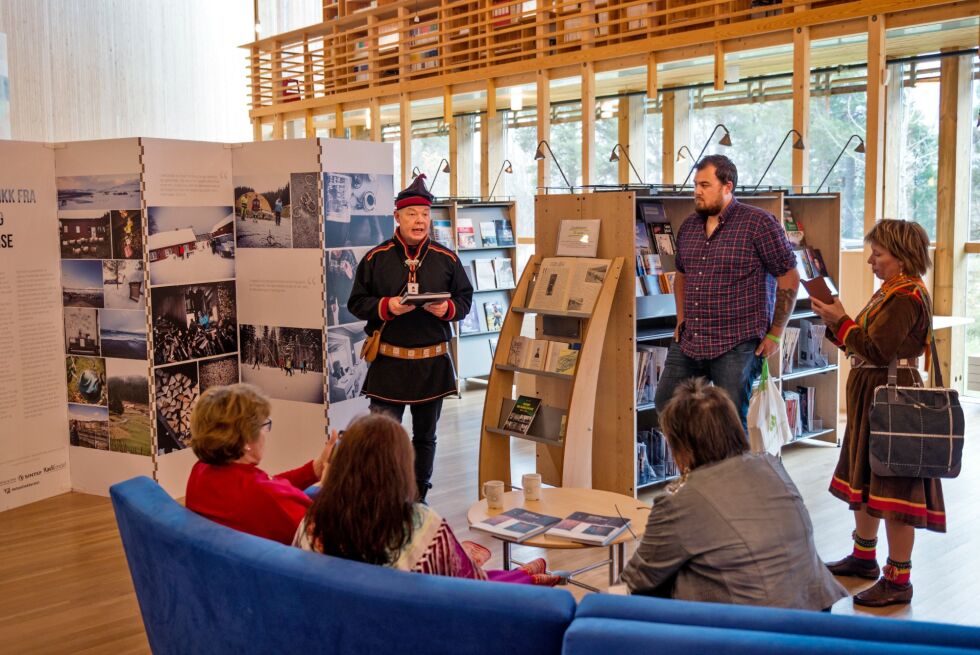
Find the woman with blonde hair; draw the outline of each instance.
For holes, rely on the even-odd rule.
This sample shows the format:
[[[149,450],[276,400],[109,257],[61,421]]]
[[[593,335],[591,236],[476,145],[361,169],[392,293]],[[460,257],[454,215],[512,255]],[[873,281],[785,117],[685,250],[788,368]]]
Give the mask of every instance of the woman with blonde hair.
[[[269,399],[248,383],[208,388],[197,400],[191,415],[191,447],[199,460],[192,469],[187,485],[186,507],[214,521],[238,530],[288,544],[312,501],[303,491],[323,478],[336,436],[332,436],[319,456],[296,469],[272,476],[259,468],[265,450],[266,440],[272,426]]]
[[[921,384],[916,358],[923,353],[931,338],[932,310],[931,299],[922,278],[929,266],[929,239],[923,227],[914,222],[888,219],[879,221],[863,240],[872,247],[868,262],[882,284],[854,320],[849,317],[839,299],[828,305],[812,298],[812,308],[828,326],[828,335],[852,360],[846,388],[847,420],[839,461],[830,484],[830,493],[848,503],[855,516],[852,554],[827,565],[833,574],[877,580],[876,584],[854,596],[855,604],[873,606],[909,603],[912,598],[910,571],[915,527],[945,533],[946,521],[941,484],[938,479],[876,476],[870,469],[870,413],[876,387],[886,384],[891,360],[898,360],[898,386]],[[876,554],[877,536],[881,518],[885,523],[889,554],[885,568],[879,569]]]

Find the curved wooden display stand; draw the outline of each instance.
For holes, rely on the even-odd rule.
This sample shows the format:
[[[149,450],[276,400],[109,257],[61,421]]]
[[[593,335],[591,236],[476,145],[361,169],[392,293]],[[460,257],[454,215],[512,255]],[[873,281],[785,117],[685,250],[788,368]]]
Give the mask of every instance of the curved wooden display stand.
[[[493,479],[503,480],[508,490],[511,486],[511,437],[530,439],[546,445],[560,466],[556,466],[558,477],[541,470],[544,481],[550,485],[592,488],[592,463],[593,429],[598,373],[611,307],[624,262],[624,257],[615,257],[611,261],[592,313],[539,311],[525,307],[532,281],[544,257],[535,254],[526,266],[513,297],[524,304],[509,308],[501,330],[487,389],[482,422],[478,484],[478,497],[483,497],[483,482]],[[581,347],[574,375],[568,376],[507,366],[507,358],[512,340],[520,335],[524,314],[573,318],[583,321]],[[554,435],[524,435],[499,429],[504,402],[512,400],[515,372],[539,376],[548,382],[539,387],[538,395],[543,401],[538,415],[544,419],[550,411],[553,420],[567,413],[564,438]]]

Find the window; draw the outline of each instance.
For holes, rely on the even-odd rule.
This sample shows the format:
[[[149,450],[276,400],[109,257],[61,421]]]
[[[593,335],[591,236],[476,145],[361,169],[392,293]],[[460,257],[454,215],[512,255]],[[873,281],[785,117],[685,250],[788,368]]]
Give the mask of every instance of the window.
[[[445,164],[442,159],[448,159],[449,147],[448,129],[442,119],[432,119],[423,121],[413,121],[411,147],[413,168],[417,168],[427,176],[426,183],[435,197],[449,197],[449,175],[440,171]]]
[[[659,102],[646,99],[645,104],[646,108],[645,121],[646,149],[645,157],[646,161],[645,182],[651,184],[658,184],[662,182],[662,163],[663,131],[662,115]]]
[[[591,184],[614,185],[619,183],[618,162],[610,162],[609,158],[612,150],[619,141],[619,108],[620,102],[629,102],[624,98],[608,98],[597,101],[595,129],[595,170]]]
[[[906,63],[904,73],[906,83],[902,97],[901,160],[899,166],[899,181],[898,218],[919,222],[926,230],[932,241],[936,238],[936,195],[938,160],[939,90],[938,77],[938,61]]]

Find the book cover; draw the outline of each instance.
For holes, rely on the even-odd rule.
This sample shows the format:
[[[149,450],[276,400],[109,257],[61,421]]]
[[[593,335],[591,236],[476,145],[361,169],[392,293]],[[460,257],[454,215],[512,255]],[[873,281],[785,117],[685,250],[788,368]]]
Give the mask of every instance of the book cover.
[[[515,282],[512,263],[509,258],[496,258],[492,260],[496,281],[496,288],[508,289],[515,287]]]
[[[660,285],[660,274],[655,274],[651,275],[646,275],[642,276],[643,287],[645,291],[645,295],[660,295],[664,293]]]
[[[477,248],[473,223],[471,219],[461,218],[456,220],[457,228],[457,240],[459,249]]]
[[[484,310],[486,318],[488,331],[499,331],[501,330],[504,317],[504,311],[500,302],[486,302],[484,305]]]
[[[555,251],[558,256],[581,257],[596,257],[601,223],[599,219],[564,219],[560,221],[558,238]]]
[[[810,249],[811,255],[811,260],[815,267],[818,275],[826,277],[829,276],[828,270],[820,250],[818,249]]]
[[[649,226],[654,239],[654,244],[656,252],[661,255],[675,255],[676,245],[672,228],[671,223],[650,223]]]
[[[508,220],[501,219],[494,220],[497,245],[500,247],[511,247],[515,245],[514,233]]]
[[[494,221],[480,221],[481,243],[483,247],[494,247],[498,246],[496,232],[496,226]]]
[[[523,361],[522,368],[533,370],[545,370],[547,359],[550,341],[542,339],[531,340]]]
[[[676,276],[674,271],[660,273],[659,282],[661,290],[664,294],[673,294]]]
[[[572,348],[561,342],[554,342],[549,352],[549,358],[547,370],[551,372],[569,376],[574,374],[579,350]]]
[[[637,219],[635,222],[635,249],[638,256],[651,253],[652,251],[652,244],[651,246],[649,231],[644,221]]]
[[[455,249],[455,244],[453,243],[452,234],[451,221],[444,219],[433,219],[431,225],[431,235],[433,240],[450,249]]]
[[[478,290],[496,289],[496,278],[494,270],[493,260],[489,259],[475,259],[472,263],[475,273],[476,284],[475,287]]]
[[[501,429],[512,432],[517,432],[521,434],[528,434],[531,425],[540,407],[540,399],[521,395],[517,398],[514,406],[501,428]]]
[[[460,334],[471,334],[483,331],[481,326],[479,313],[476,303],[472,303],[469,311],[460,323],[459,327],[460,331]]]
[[[515,508],[474,523],[469,527],[509,540],[520,543],[547,530],[560,522],[561,518],[538,513],[521,508]]]
[[[512,341],[508,352],[507,365],[519,368],[523,367],[523,363],[532,340],[526,337],[520,336],[516,336]]]
[[[646,223],[668,223],[663,203],[657,200],[643,200],[640,205],[640,209],[643,221]]]
[[[583,512],[574,512],[546,532],[547,536],[561,538],[592,545],[605,546],[618,537],[629,525],[629,520],[624,518],[600,515]]]

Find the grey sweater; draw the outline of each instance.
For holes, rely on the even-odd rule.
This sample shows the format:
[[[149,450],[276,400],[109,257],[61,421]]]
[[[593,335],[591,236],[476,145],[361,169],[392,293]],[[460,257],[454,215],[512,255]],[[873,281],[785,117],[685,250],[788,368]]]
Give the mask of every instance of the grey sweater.
[[[679,599],[822,610],[848,594],[819,559],[814,546],[812,524],[801,496],[779,459],[769,455],[749,453],[695,469],[677,493],[664,497],[652,509],[641,544],[621,575],[632,593],[667,596]]]

